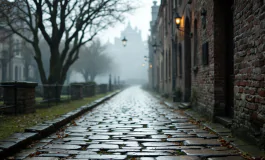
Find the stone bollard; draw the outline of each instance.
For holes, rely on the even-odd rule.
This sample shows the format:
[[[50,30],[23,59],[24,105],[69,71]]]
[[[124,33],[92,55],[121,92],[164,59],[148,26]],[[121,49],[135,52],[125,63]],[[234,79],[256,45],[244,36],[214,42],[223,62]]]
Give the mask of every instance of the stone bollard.
[[[83,97],[83,84],[77,83],[72,83],[71,86],[71,100],[76,100],[84,98]]]
[[[99,92],[102,94],[104,94],[108,92],[108,85],[106,84],[100,84],[99,87]]]
[[[3,110],[3,113],[8,114],[29,113],[33,113],[36,111],[35,104],[35,88],[38,84],[34,82],[2,82],[1,84],[4,89],[4,99],[4,106],[6,106],[6,109]],[[9,106],[14,106],[12,107],[7,107]]]

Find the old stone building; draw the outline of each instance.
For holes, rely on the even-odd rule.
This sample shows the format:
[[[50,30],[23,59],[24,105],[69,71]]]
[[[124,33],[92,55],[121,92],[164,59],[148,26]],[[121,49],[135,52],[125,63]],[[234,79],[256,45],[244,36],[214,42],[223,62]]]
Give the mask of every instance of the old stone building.
[[[29,46],[22,38],[15,34],[13,34],[6,21],[1,12],[0,17],[0,81],[37,81],[37,77],[36,70],[37,72],[36,64],[34,63],[33,54],[33,50],[30,50],[28,46]],[[19,4],[18,2],[10,2],[6,0],[0,2],[0,8],[2,12],[7,11],[16,10],[16,5],[20,5]],[[23,34],[29,34],[24,31]],[[20,24],[23,25],[23,23]]]
[[[148,54],[148,49],[146,45],[146,42],[142,39],[141,32],[137,27],[132,27],[131,23],[129,21],[126,27],[125,27],[123,31],[121,31],[120,36],[114,38],[114,43],[109,42],[106,44],[108,52],[108,53],[113,60],[114,65],[116,66],[111,70],[108,72],[114,76],[112,77],[118,77],[118,75],[121,79],[126,81],[126,83],[135,84],[140,84],[147,83],[148,75],[147,73],[148,69],[148,65],[142,66],[143,63],[147,63],[144,61],[144,57],[149,55]],[[125,37],[128,41],[126,45],[127,46],[123,46],[121,40]],[[105,76],[101,77],[104,80],[108,79],[105,74]],[[96,80],[99,81],[99,79]]]
[[[253,142],[265,142],[265,91],[264,87],[265,61],[264,55],[265,51],[265,46],[263,42],[265,38],[265,6],[263,0],[256,1],[244,0],[166,0],[161,2],[158,17],[156,21],[157,28],[157,32],[150,34],[159,34],[157,42],[162,41],[160,46],[162,59],[159,66],[164,73],[160,73],[160,88],[163,88],[161,93],[166,92],[170,94],[177,90],[181,97],[181,102],[192,102],[192,108],[214,121],[225,121],[231,124],[231,128],[235,135],[241,136]],[[181,17],[180,27],[176,28],[174,17],[178,13]],[[175,80],[170,82],[171,77]],[[172,84],[171,88],[168,83]],[[171,36],[174,40],[170,40]],[[169,29],[173,26],[172,30]]]

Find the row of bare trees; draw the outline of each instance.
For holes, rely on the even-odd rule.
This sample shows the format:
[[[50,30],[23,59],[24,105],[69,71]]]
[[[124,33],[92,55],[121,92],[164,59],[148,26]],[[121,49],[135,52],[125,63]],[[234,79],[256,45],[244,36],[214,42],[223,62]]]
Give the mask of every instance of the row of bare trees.
[[[0,11],[2,18],[13,33],[19,36],[31,46],[33,50],[33,56],[38,68],[40,79],[43,84],[63,84],[66,79],[68,70],[78,59],[82,50],[86,50],[93,49],[93,47],[81,47],[94,39],[94,38],[99,32],[124,20],[125,14],[133,10],[134,8],[133,3],[128,0],[18,0],[11,3],[21,3],[10,10],[2,10]],[[45,69],[43,62],[43,57],[47,54],[49,58],[49,64],[48,73]],[[42,37],[47,44],[47,50],[44,54],[40,46],[41,39]],[[61,93],[61,88],[59,88],[59,93],[54,97],[59,98]],[[90,73],[89,77],[93,79],[96,73]],[[47,88],[43,88],[44,92],[48,92]],[[89,60],[90,64],[94,60]],[[88,77],[87,72],[85,77]],[[88,53],[92,53],[90,50]]]
[[[114,66],[115,66],[113,61],[112,60],[108,55],[106,51],[106,46],[101,44],[100,40],[94,40],[90,46],[84,46],[80,48],[80,57],[77,61],[73,66],[72,68],[78,72],[82,74],[86,82],[91,81],[95,81],[96,76],[100,75],[101,74],[108,73],[113,70]]]

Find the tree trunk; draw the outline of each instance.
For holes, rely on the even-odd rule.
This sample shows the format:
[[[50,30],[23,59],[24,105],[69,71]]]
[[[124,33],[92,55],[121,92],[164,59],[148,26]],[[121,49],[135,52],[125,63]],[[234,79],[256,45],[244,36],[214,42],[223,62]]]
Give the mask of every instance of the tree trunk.
[[[90,81],[95,81],[96,75],[95,73],[92,73],[90,77]]]
[[[61,93],[62,89],[62,85],[64,84],[66,78],[67,72],[67,70],[64,74],[63,72],[61,64],[59,51],[58,48],[60,47],[53,46],[51,49],[52,55],[51,53],[50,62],[50,70],[49,75],[47,80],[45,81],[42,80],[43,84],[45,84],[44,89],[43,87],[44,95],[44,99],[46,100],[50,99],[52,101],[60,101]],[[43,83],[46,82],[48,83]]]
[[[81,73],[86,83],[87,82],[89,81],[89,74],[86,70],[82,70]]]
[[[66,80],[66,84],[69,85],[72,71],[71,70],[67,72]]]

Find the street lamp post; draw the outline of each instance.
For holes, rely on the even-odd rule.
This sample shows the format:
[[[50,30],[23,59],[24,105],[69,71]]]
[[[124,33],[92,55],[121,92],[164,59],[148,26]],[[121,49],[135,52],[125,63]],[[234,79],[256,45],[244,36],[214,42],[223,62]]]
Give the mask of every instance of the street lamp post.
[[[122,40],[123,46],[125,47],[127,45],[127,41],[129,41],[124,37]]]

